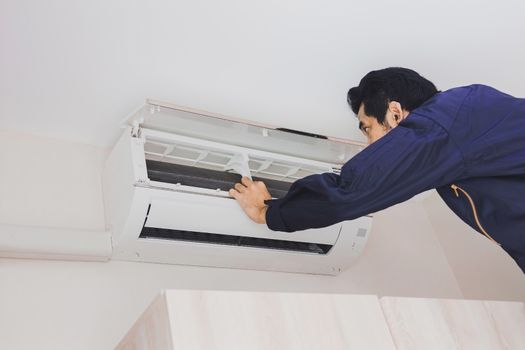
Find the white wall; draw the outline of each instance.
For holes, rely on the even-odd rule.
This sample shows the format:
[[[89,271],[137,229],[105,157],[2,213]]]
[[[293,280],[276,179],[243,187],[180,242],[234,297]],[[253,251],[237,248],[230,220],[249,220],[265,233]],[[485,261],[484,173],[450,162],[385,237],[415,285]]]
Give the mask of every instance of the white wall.
[[[159,290],[180,288],[358,293],[399,296],[416,296],[461,298],[469,288],[455,278],[464,278],[454,260],[452,265],[442,248],[440,236],[436,236],[432,223],[422,202],[410,201],[376,214],[368,245],[360,259],[348,270],[336,277],[135,263],[112,261],[108,263],[0,259],[0,349],[112,349]],[[0,176],[0,223],[71,228],[93,230],[104,230],[100,172],[107,151],[94,147],[10,132],[0,132],[0,162],[2,169]],[[515,280],[502,279],[500,288],[490,293],[491,298],[514,299]],[[481,281],[480,291],[490,284],[490,279]],[[508,264],[502,264],[499,269],[511,269]],[[471,248],[463,245],[464,251]]]
[[[101,185],[101,171],[107,152],[101,148],[20,133],[0,131],[0,166],[2,170],[0,174],[0,223],[16,224],[30,226],[76,228],[90,230],[104,230],[104,216]]]

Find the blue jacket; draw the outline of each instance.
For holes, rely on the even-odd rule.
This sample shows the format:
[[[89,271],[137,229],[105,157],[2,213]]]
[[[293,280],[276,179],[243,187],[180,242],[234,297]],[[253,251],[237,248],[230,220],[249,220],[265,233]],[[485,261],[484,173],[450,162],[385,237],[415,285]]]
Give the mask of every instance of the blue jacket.
[[[268,207],[266,218],[268,227],[273,230],[290,232],[303,229],[324,227],[341,221],[354,219],[407,200],[420,192],[435,188],[446,203],[461,219],[477,231],[494,240],[513,257],[525,273],[525,99],[516,98],[487,86],[473,85],[453,89],[439,93],[411,113],[395,128],[354,157],[343,166],[340,175],[328,173],[306,177],[295,182],[285,197],[266,201]]]

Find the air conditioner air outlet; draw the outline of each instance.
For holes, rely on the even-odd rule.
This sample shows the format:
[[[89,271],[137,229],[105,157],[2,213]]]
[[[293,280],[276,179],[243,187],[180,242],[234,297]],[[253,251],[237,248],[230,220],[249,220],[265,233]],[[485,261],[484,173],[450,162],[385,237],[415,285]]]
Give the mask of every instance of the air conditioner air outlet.
[[[174,241],[180,241],[204,244],[213,244],[234,246],[291,251],[295,252],[319,254],[324,255],[329,253],[332,245],[307,242],[281,240],[246,236],[229,235],[223,234],[203,232],[165,229],[152,227],[143,227],[139,237],[143,239],[160,239]]]

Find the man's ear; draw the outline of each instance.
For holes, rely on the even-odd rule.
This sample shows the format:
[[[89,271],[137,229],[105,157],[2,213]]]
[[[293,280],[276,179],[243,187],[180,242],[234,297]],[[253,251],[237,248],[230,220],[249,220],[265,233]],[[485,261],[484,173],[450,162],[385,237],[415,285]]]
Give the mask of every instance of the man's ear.
[[[394,122],[396,126],[408,115],[408,111],[404,110],[399,102],[395,101],[390,101],[388,105],[388,111],[391,113],[393,121]]]

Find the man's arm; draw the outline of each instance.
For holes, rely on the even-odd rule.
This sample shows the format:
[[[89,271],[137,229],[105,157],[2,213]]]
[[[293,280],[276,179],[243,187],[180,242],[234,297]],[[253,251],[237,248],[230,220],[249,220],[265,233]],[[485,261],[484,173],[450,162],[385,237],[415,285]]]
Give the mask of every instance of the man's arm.
[[[309,176],[295,182],[283,198],[271,200],[265,196],[262,184],[251,184],[247,182],[246,191],[241,188],[232,194],[251,218],[260,223],[264,222],[261,216],[265,213],[266,223],[270,229],[289,232],[311,228],[325,227],[341,221],[353,219],[388,207],[406,200],[423,191],[450,183],[460,178],[464,172],[463,159],[461,154],[450,138],[447,131],[430,119],[414,114],[408,117],[405,121],[378,141],[368,147],[344,165],[340,175],[329,173]]]

